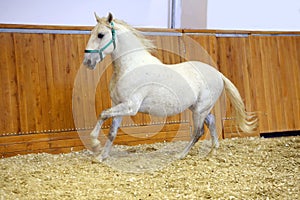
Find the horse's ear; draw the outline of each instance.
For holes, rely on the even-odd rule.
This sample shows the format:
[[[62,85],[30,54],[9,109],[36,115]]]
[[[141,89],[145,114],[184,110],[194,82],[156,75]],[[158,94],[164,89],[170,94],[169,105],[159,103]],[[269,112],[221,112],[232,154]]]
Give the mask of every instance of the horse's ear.
[[[111,14],[110,11],[107,18],[107,22],[110,23],[112,22],[113,18],[112,12]]]
[[[96,13],[95,11],[94,14],[97,22],[100,23],[101,19]]]

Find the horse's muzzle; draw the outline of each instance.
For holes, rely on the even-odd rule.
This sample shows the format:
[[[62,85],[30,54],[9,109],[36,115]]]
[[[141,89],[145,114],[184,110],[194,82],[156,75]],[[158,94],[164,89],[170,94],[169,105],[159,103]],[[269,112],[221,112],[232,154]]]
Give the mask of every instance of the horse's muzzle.
[[[88,68],[92,70],[95,69],[96,65],[96,62],[92,62],[91,59],[84,59],[83,64]]]

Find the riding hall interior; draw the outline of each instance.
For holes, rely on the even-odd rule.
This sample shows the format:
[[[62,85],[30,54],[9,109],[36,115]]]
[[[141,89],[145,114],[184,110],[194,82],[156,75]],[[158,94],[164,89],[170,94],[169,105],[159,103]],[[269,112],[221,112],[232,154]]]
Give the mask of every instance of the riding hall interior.
[[[99,115],[101,111],[111,106],[111,101],[109,96],[108,85],[112,72],[111,61],[108,57],[99,65],[93,74],[94,80],[85,80],[89,71],[81,69],[84,50],[92,27],[72,27],[29,25],[12,25],[2,24],[0,36],[1,52],[1,86],[0,95],[1,101],[0,108],[1,112],[0,119],[0,149],[1,157],[40,152],[59,153],[81,150],[85,148],[78,135],[91,131],[95,123],[95,116]],[[216,115],[219,138],[224,138],[258,136],[262,134],[288,132],[295,132],[300,130],[300,67],[300,41],[299,32],[234,31],[199,30],[177,29],[152,29],[142,28],[141,31],[158,46],[158,50],[153,53],[165,63],[171,64],[194,59],[208,63],[215,67],[233,82],[239,90],[246,106],[246,110],[257,114],[260,123],[257,130],[254,134],[243,133],[236,128],[234,118],[230,104],[223,96],[212,111]],[[160,121],[153,122],[148,115],[140,114],[131,118],[125,118],[114,144],[133,145],[177,140],[185,140],[189,138],[192,124],[190,113],[187,111],[182,114],[166,118],[166,122]],[[76,109],[76,117],[74,113],[74,107],[77,101],[89,101],[89,99],[95,100],[95,106]],[[103,126],[104,134],[108,132],[111,121],[107,121]],[[159,129],[160,133],[153,136],[150,132]],[[78,93],[78,99],[74,99],[75,88]],[[90,94],[85,90],[89,88],[95,90]],[[139,135],[126,134],[127,130]],[[80,118],[80,122],[76,123],[76,118]],[[75,81],[80,87],[76,89]],[[82,71],[79,78],[78,71]]]
[[[0,199],[187,199],[298,199],[300,191],[299,158],[300,140],[299,136],[300,124],[300,28],[295,22],[299,14],[288,20],[286,16],[291,13],[297,14],[295,0],[282,2],[252,1],[162,0],[137,1],[133,9],[127,1],[96,1],[33,1],[10,0],[1,2],[0,11],[0,152]],[[101,112],[112,106],[108,84],[113,74],[112,60],[109,55],[92,70],[87,69],[83,64],[85,49],[94,50],[87,45],[95,20],[92,14],[95,7],[98,14],[112,11],[120,21],[126,12],[124,20],[135,27],[140,23],[149,27],[149,17],[158,20],[157,24],[150,27],[159,27],[164,24],[163,28],[138,28],[145,36],[153,41],[157,48],[150,52],[165,63],[170,64],[193,60],[201,61],[210,64],[231,80],[240,93],[247,111],[256,114],[258,121],[258,128],[251,134],[242,132],[237,126],[234,110],[224,92],[212,111],[216,118],[217,133],[220,140],[219,149],[211,143],[209,131],[205,126],[205,134],[183,158],[177,156],[193,136],[192,113],[188,111],[165,119],[143,114],[124,118],[108,157],[104,160],[97,159],[99,154],[92,152],[90,135]],[[100,145],[109,140],[108,133],[113,120],[109,120],[102,125],[104,134],[99,134]],[[181,3],[182,23],[191,27],[180,26],[176,30],[177,3]],[[228,22],[233,26],[211,28],[211,19],[218,23]],[[248,27],[252,30],[259,30],[277,24],[276,31],[241,31]],[[116,21],[108,27],[115,26],[118,39],[117,46],[122,47]],[[286,24],[296,24],[296,29],[282,31]],[[264,138],[283,135],[293,136],[287,137]],[[289,13],[281,13],[287,8]],[[74,25],[66,25],[68,20]],[[238,16],[230,19],[231,14]],[[240,23],[236,19],[246,20]],[[280,4],[280,11],[275,9]]]

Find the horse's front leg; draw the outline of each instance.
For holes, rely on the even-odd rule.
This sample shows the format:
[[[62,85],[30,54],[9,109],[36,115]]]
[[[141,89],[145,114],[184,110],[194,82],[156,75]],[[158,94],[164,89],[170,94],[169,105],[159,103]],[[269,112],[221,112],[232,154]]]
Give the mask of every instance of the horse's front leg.
[[[102,126],[106,119],[109,119],[107,118],[103,118],[100,116],[94,129],[93,130],[90,134],[91,143],[92,151],[95,153],[99,153],[101,149],[101,144],[99,140],[98,141],[98,136]]]
[[[127,116],[135,115],[138,111],[140,107],[140,105],[142,101],[137,99],[134,101],[130,100],[116,105],[116,106],[111,107],[110,109],[104,110],[101,114],[101,118],[106,119],[111,117],[120,116],[124,116],[129,115]]]
[[[102,112],[100,118],[105,120],[113,116],[113,120],[108,137],[108,139],[105,144],[104,148],[101,154],[95,158],[101,162],[108,157],[114,140],[116,138],[117,132],[122,120],[122,116],[131,115],[135,115],[138,111],[140,104],[141,101],[126,101],[128,102],[121,103],[109,109]],[[101,125],[103,124],[98,123]]]
[[[115,140],[117,133],[117,131],[119,127],[120,126],[122,121],[122,117],[118,116],[120,117],[114,117],[113,120],[108,137],[108,138],[103,149],[102,153],[98,156],[97,155],[96,159],[101,162],[108,157],[110,151],[114,140]]]

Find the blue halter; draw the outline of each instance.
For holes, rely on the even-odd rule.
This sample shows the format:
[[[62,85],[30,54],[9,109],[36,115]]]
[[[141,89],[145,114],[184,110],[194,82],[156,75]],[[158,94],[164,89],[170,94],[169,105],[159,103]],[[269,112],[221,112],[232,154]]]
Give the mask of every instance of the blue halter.
[[[103,51],[108,48],[112,43],[114,47],[114,49],[116,48],[115,37],[116,32],[114,28],[114,23],[112,22],[109,24],[112,26],[111,30],[112,34],[112,38],[105,46],[100,49],[92,50],[87,50],[87,49],[83,52],[88,53],[99,53],[101,61],[103,60]]]

